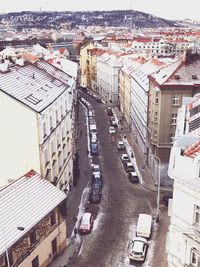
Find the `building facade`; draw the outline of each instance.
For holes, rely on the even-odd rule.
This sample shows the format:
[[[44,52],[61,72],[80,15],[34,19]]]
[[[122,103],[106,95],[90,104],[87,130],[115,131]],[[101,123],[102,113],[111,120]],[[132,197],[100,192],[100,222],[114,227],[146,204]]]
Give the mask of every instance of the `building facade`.
[[[2,189],[0,192],[1,202],[1,220],[0,224],[1,228],[0,237],[0,267],[7,267],[9,262],[10,266],[15,266],[24,267],[31,266],[46,267],[66,246],[66,200],[67,196],[61,191],[34,171],[32,170]],[[34,215],[30,220],[30,214]]]
[[[200,237],[199,233],[200,221],[200,124],[193,123],[200,117],[200,113],[198,108],[200,104],[199,95],[198,96],[184,100],[182,108],[179,109],[177,123],[176,133],[174,143],[171,150],[168,175],[169,174],[170,178],[174,180],[174,186],[170,225],[169,229],[167,250],[168,254],[168,267],[188,267],[197,267],[200,263]]]
[[[22,66],[14,66],[9,68],[7,72],[1,73],[0,78],[1,89],[0,92],[0,100],[2,109],[1,116],[2,131],[1,132],[1,145],[0,160],[2,167],[0,171],[0,181],[1,185],[5,185],[15,177],[19,177],[29,169],[34,169],[46,179],[50,181],[61,189],[68,192],[72,185],[73,179],[72,175],[73,171],[73,129],[74,125],[73,118],[73,97],[75,88],[75,84],[71,82],[71,77],[64,72],[43,60],[39,60],[34,64],[28,63]],[[6,118],[3,114],[7,114]],[[12,164],[12,168],[8,167]]]
[[[200,65],[199,55],[188,55],[186,58],[178,60],[149,76],[150,78],[149,96],[148,107],[148,121],[150,152],[160,158],[162,164],[161,173],[161,178],[165,179],[167,175],[167,171],[170,151],[175,134],[178,110],[182,105],[182,101],[183,97],[191,97],[200,91],[200,85],[199,87],[200,78],[198,72]]]

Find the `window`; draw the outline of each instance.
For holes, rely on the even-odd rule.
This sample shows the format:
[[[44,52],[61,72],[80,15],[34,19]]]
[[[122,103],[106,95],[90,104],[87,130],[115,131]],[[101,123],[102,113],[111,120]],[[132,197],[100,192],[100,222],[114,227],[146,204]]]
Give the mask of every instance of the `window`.
[[[156,92],[155,95],[155,104],[158,104],[159,103],[159,99],[158,92]]]
[[[157,141],[157,131],[154,131],[154,141]]]
[[[56,122],[57,124],[59,120],[58,115],[58,110],[56,110]]]
[[[53,212],[50,217],[50,221],[51,225],[52,226],[56,224],[56,214],[57,213]]]
[[[54,159],[52,168],[53,174],[52,172],[53,179],[57,174],[57,167],[56,160],[55,161]]]
[[[35,229],[32,233],[31,231],[30,238],[30,244],[31,246],[35,244],[36,242],[36,231]]]
[[[13,260],[12,251],[8,252],[9,262],[11,267],[13,264]],[[5,257],[5,266],[8,266],[7,257]]]
[[[155,112],[154,115],[154,123],[158,123],[158,112]]]
[[[46,123],[44,121],[43,126],[43,137],[44,139],[47,135],[46,127]]]
[[[32,267],[39,267],[39,259],[37,255],[32,261]]]
[[[174,96],[173,94],[172,104],[176,106],[178,106],[179,105],[180,95],[176,94]]]
[[[57,242],[56,237],[52,242],[52,253],[53,255],[57,253]]]
[[[195,205],[194,210],[194,224],[198,225],[199,227],[200,225],[200,207],[197,205]]]
[[[175,133],[170,133],[170,143],[173,143],[175,135]]]
[[[177,119],[177,113],[172,113],[171,119],[171,123],[172,125],[176,125]]]
[[[61,110],[61,117],[65,116],[64,115],[63,112],[63,108],[62,104],[60,108]]]
[[[45,151],[44,149],[44,155],[45,167],[48,165],[49,161],[49,152],[48,147]]]
[[[195,249],[193,248],[191,251],[191,266],[196,267],[200,267],[200,256],[199,252]]]
[[[53,119],[51,114],[50,119],[50,130],[52,130],[53,126]]]
[[[51,150],[52,156],[54,156],[56,151],[56,147],[55,140],[53,140],[51,144]]]

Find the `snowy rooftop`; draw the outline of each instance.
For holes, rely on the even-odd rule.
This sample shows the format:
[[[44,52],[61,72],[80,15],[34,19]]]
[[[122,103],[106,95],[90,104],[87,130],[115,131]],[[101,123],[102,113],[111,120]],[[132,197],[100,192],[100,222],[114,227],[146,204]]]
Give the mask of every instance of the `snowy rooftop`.
[[[45,61],[39,61],[34,64],[29,63],[23,66],[15,65],[17,66],[10,67],[9,71],[4,73],[0,73],[0,90],[6,93],[29,107],[37,112],[41,112],[43,110],[57,99],[69,86],[67,83],[68,75],[49,64],[45,64]]]
[[[23,236],[31,229],[42,219],[46,216],[64,200],[66,199],[66,195],[61,191],[46,180],[41,177],[40,175],[33,171],[31,171],[24,176],[16,180],[4,188],[0,190],[0,255],[5,251],[4,237],[6,235],[7,246],[8,248]],[[23,227],[24,231],[17,230],[17,227]],[[4,235],[4,229],[6,234]]]
[[[152,78],[155,79],[156,82],[161,85],[167,81],[170,76],[174,73],[181,64],[181,60],[176,60],[178,61],[173,62],[170,64],[162,68],[161,68],[156,72],[151,75]]]
[[[149,81],[148,76],[149,75],[155,72],[160,70],[162,67],[166,65],[167,64],[163,62],[158,60],[159,59],[150,59],[145,63],[141,65],[142,66],[138,68],[132,73],[132,77],[143,86],[144,89],[145,87],[147,91],[149,89],[148,86]]]

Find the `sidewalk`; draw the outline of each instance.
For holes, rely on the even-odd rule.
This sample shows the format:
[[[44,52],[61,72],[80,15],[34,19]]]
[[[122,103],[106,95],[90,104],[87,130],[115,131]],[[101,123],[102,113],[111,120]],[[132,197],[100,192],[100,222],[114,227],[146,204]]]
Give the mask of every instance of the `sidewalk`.
[[[152,177],[151,171],[145,160],[144,155],[139,148],[134,138],[130,128],[126,123],[127,122],[123,121],[119,124],[118,130],[121,134],[122,140],[125,141],[126,149],[127,147],[127,152],[135,165],[136,163],[136,168],[139,173],[139,177],[141,181],[142,186],[149,190],[156,191],[157,191],[157,182],[153,176]],[[116,107],[112,107],[113,111],[119,122],[122,116],[122,115],[118,108]],[[161,186],[160,189],[162,191],[171,191],[173,187]],[[132,151],[133,152],[134,158],[131,157],[131,156]]]

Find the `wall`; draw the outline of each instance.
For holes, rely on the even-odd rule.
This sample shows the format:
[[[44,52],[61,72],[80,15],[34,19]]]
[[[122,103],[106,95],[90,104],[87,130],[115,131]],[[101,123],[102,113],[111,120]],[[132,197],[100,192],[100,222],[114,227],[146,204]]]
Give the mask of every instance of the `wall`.
[[[20,177],[32,169],[41,174],[40,164],[39,157],[39,150],[38,135],[37,126],[36,113],[24,105],[3,93],[0,91],[0,105],[1,109],[0,116],[1,129],[0,136],[1,136],[0,141],[0,160],[1,164],[0,173],[0,186],[6,185],[9,179],[15,179]]]

